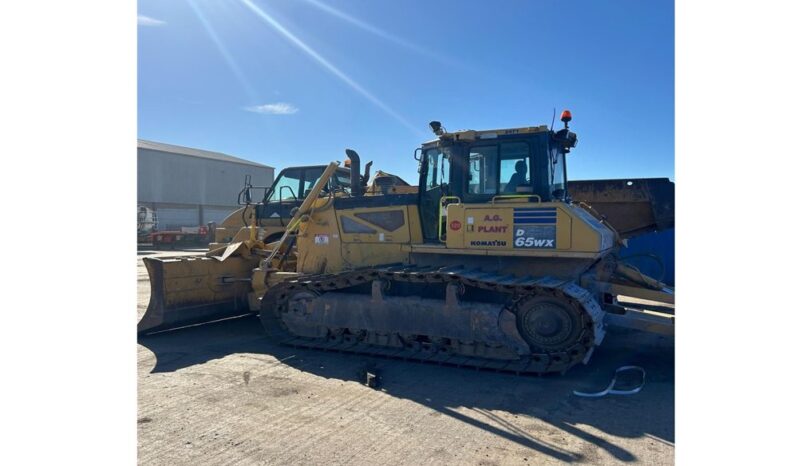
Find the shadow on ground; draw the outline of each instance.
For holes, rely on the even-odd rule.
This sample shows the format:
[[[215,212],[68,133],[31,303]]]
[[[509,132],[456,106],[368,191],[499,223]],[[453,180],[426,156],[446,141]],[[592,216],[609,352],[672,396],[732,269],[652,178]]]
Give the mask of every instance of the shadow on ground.
[[[154,353],[158,361],[151,372],[169,372],[237,353],[267,354],[292,367],[321,377],[362,382],[365,367],[376,369],[380,379],[380,389],[389,394],[424,405],[440,413],[563,461],[572,462],[584,460],[581,456],[540,440],[509,418],[521,420],[526,416],[536,418],[605,450],[619,461],[629,462],[637,459],[631,452],[582,428],[587,424],[611,436],[631,438],[650,436],[669,442],[674,442],[674,364],[673,339],[630,331],[619,331],[609,334],[588,365],[577,366],[564,375],[524,376],[355,355],[293,348],[272,344],[263,334],[257,317],[250,316],[138,338],[139,343]],[[594,399],[582,398],[572,394],[572,390],[598,391],[606,387],[617,367],[628,364],[639,365],[647,371],[646,384],[639,394],[628,396],[610,396]],[[458,406],[469,408],[491,423],[474,418],[457,411]],[[498,417],[495,411],[503,411],[511,415]]]

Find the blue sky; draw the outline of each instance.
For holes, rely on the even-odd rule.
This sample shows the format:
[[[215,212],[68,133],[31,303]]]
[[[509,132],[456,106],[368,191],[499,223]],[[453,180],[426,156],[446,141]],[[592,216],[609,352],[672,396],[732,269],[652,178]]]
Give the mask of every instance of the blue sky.
[[[222,152],[281,168],[298,164],[318,164],[344,159],[344,148],[354,148],[376,168],[398,174],[415,185],[417,178],[413,149],[432,137],[426,123],[439,119],[448,130],[498,128],[550,124],[554,107],[573,111],[572,130],[579,134],[579,144],[569,158],[570,179],[674,176],[674,30],[672,1],[600,0],[545,1],[407,0],[138,0],[138,137]]]

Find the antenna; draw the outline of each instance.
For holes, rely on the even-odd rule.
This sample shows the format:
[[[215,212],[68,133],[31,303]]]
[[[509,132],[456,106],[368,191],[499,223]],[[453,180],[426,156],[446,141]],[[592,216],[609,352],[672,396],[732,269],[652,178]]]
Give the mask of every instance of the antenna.
[[[555,123],[556,111],[556,107],[554,107],[553,110],[552,122],[550,127],[550,131],[551,129],[553,132],[553,126]]]

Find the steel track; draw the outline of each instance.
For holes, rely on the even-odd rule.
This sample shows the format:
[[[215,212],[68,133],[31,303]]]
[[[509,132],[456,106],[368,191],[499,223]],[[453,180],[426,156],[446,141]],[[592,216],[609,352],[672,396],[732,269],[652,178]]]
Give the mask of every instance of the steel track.
[[[358,269],[350,272],[306,276],[280,283],[269,290],[262,300],[261,320],[270,338],[278,343],[290,346],[362,354],[366,355],[522,374],[562,373],[579,362],[587,362],[593,350],[603,340],[604,332],[602,323],[604,312],[589,291],[568,280],[545,277],[502,275],[461,266],[445,267],[421,267],[410,265],[396,265],[382,267]],[[341,290],[373,281],[374,280],[437,284],[459,283],[465,286],[494,291],[506,296],[508,300],[507,309],[514,313],[523,301],[534,296],[545,295],[579,305],[588,324],[583,327],[580,337],[569,347],[556,352],[535,352],[525,355],[515,354],[515,359],[493,359],[465,353],[462,346],[430,343],[436,335],[420,336],[422,341],[406,341],[404,346],[383,346],[366,343],[361,329],[348,329],[348,333],[320,338],[297,337],[291,333],[281,319],[291,296],[303,290],[318,293]]]

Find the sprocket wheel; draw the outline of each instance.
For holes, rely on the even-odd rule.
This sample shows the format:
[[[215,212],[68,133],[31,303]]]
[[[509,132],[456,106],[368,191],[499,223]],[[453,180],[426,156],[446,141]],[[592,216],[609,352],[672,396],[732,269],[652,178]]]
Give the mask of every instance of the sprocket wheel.
[[[521,336],[530,346],[534,352],[554,353],[568,350],[573,345],[577,342],[589,324],[584,313],[581,308],[566,299],[553,296],[535,296],[519,304],[516,311],[518,329]]]

